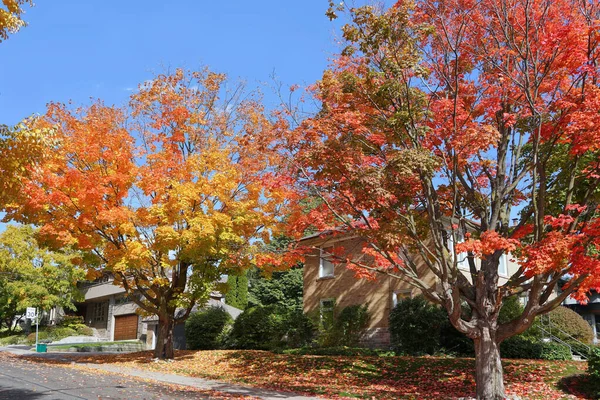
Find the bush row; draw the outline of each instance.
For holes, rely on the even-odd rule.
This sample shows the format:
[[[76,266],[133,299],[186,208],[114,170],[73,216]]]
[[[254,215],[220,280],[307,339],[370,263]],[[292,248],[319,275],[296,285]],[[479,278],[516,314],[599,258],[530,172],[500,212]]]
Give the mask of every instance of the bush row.
[[[474,352],[472,341],[461,334],[452,326],[445,311],[429,302],[421,296],[401,300],[390,314],[390,328],[392,349],[397,353],[410,355],[437,354],[441,353],[464,356],[472,356]],[[501,355],[505,358],[515,358],[557,360],[566,360],[571,359],[571,352],[568,346],[563,344],[543,341],[543,335],[541,329],[541,324],[538,320],[532,327],[522,334],[503,341],[500,346]],[[559,307],[550,313],[548,318],[552,323],[553,329],[552,334],[569,343],[570,338],[575,338],[586,343],[590,343],[593,336],[592,330],[582,317],[573,311],[564,307]],[[522,307],[516,298],[510,298],[504,303],[499,316],[499,323],[506,323],[520,316],[522,311]],[[577,349],[577,343],[573,342],[572,347]]]
[[[249,307],[233,322],[225,310],[219,307],[210,307],[194,314],[187,321],[185,327],[186,341],[188,349],[211,349],[226,348],[270,350],[279,349],[317,347],[354,347],[358,346],[368,324],[369,318],[366,306],[355,305],[344,308],[331,319],[322,315],[306,315],[299,309],[284,309],[271,305]]]

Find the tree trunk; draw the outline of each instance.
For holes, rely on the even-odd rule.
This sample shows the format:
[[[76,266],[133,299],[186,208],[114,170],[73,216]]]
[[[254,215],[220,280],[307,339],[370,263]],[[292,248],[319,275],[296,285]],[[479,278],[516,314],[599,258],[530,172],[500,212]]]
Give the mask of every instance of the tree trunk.
[[[174,357],[173,339],[174,321],[173,317],[165,316],[163,317],[159,316],[158,333],[156,342],[156,346],[154,350],[154,357],[160,359],[173,359]]]
[[[503,372],[498,344],[495,339],[495,335],[491,333],[491,329],[486,327],[482,329],[481,334],[478,338],[474,339],[476,364],[476,398],[479,400],[501,400],[505,399],[505,389],[503,379]]]

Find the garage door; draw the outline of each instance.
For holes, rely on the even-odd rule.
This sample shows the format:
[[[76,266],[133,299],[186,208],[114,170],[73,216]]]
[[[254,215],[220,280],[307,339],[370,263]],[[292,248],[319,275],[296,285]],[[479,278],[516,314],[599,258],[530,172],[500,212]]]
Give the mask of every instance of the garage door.
[[[138,318],[138,314],[133,314],[129,315],[117,316],[115,318],[114,341],[123,340],[137,339]]]

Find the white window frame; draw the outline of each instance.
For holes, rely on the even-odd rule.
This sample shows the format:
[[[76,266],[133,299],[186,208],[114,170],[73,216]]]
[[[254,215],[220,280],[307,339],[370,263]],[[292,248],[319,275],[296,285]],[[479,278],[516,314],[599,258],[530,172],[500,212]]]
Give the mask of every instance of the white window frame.
[[[397,306],[399,299],[399,294],[400,295],[404,295],[406,296],[401,296],[400,298],[412,298],[412,290],[410,289],[405,289],[401,290],[397,290],[392,292],[392,308],[394,308]]]
[[[324,248],[320,246],[319,251],[319,278],[333,278],[335,275],[335,267],[333,262],[327,259],[324,255]],[[330,270],[331,272],[326,274],[326,267],[328,263],[330,266]]]
[[[335,308],[335,298],[322,298],[324,299],[320,299],[319,308],[319,316],[321,324],[325,322],[333,323],[333,315]],[[326,313],[331,313],[331,320],[329,321],[325,321],[325,317],[324,319]],[[326,306],[325,303],[326,303],[331,301],[331,305]]]

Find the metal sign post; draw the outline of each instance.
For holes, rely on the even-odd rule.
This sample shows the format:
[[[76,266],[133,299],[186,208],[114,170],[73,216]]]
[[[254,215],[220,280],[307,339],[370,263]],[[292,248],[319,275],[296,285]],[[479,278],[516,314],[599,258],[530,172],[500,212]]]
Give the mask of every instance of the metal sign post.
[[[29,319],[33,320],[35,317],[36,323],[36,352],[38,347],[39,327],[39,322],[37,306],[36,308],[32,307],[27,307],[26,312],[26,318]]]

